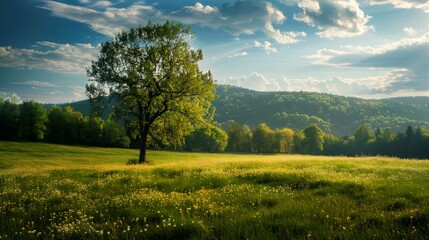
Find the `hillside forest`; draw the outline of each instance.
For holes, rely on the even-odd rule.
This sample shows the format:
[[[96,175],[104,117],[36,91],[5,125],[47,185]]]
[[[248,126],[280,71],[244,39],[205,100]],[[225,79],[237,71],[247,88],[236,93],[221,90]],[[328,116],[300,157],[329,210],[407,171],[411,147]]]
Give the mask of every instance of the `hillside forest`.
[[[424,159],[429,158],[429,127],[428,98],[396,98],[380,100],[368,100],[336,96],[326,94],[302,92],[258,92],[230,86],[217,86],[217,98],[212,104],[216,110],[214,121],[195,130],[174,146],[152,140],[149,144],[151,149],[181,150],[188,151],[211,152],[270,153],[357,156],[355,155],[377,155]],[[131,136],[132,129],[126,129],[124,122],[116,122],[114,116],[108,111],[101,117],[90,116],[90,105],[88,101],[84,101],[56,106],[52,105],[45,105],[32,101],[25,101],[19,104],[10,99],[0,99],[0,140],[47,142],[63,144],[111,147],[137,147],[139,142]]]

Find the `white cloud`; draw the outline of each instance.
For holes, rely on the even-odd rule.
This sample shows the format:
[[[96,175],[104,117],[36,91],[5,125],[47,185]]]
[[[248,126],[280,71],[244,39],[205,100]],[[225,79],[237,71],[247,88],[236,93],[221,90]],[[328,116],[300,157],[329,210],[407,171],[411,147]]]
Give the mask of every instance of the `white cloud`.
[[[220,83],[224,84],[238,86],[253,90],[262,91],[281,91],[280,86],[278,82],[271,82],[267,80],[264,76],[256,72],[252,72],[249,76],[234,77],[230,77]]]
[[[403,30],[407,35],[411,36],[415,36],[417,32],[416,31],[416,30],[410,27],[405,27],[407,28],[403,28]]]
[[[85,68],[97,57],[98,49],[90,44],[76,44],[72,45],[68,44],[61,44],[43,41],[42,42],[38,42],[34,49],[25,49],[15,48],[8,46],[4,47],[0,47],[0,67],[7,67],[27,69],[38,69],[56,72],[78,73],[81,74],[85,72]],[[38,49],[43,49],[46,48],[49,50],[35,50]]]
[[[408,9],[421,9],[426,12],[429,13],[429,1],[425,0],[369,0],[369,3],[373,5],[378,5],[389,4],[393,5],[395,8]]]
[[[86,96],[85,88],[81,86],[70,86],[68,87],[72,89],[72,96],[79,99],[83,99],[87,97]]]
[[[245,52],[237,52],[230,55],[227,57],[230,58],[241,57],[249,55],[248,54],[248,53],[244,51]]]
[[[321,79],[313,77],[291,79],[284,76],[271,80],[267,79],[264,75],[254,72],[248,76],[234,77],[230,77],[219,83],[224,84],[237,86],[259,91],[295,91],[318,92],[346,96],[352,96],[368,98],[376,98],[398,96],[406,96],[405,92],[412,93],[417,91],[410,90],[392,89],[391,86],[396,83],[405,81],[404,78],[404,72],[398,71],[393,71],[383,74],[375,75],[362,78],[351,78],[335,76]],[[425,92],[429,94],[429,91],[418,91],[421,93]]]
[[[128,28],[133,26],[137,26],[150,20],[157,22],[158,21],[163,21],[164,17],[161,12],[155,9],[151,6],[144,5],[140,2],[135,3],[125,8],[120,8],[108,7],[103,10],[98,11],[87,7],[77,6],[67,4],[54,1],[46,1],[44,6],[42,8],[50,11],[55,16],[87,24],[95,31],[108,36],[114,36],[119,32],[125,28]]]
[[[125,8],[116,8],[111,6],[104,9],[97,10],[91,9],[91,5],[85,6],[78,6],[52,1],[46,1],[42,8],[48,10],[55,16],[86,24],[95,31],[108,36],[114,36],[123,29],[143,24],[150,20],[154,22],[163,22],[167,20],[172,20],[187,24],[196,24],[214,29],[221,29],[235,36],[245,34],[249,35],[258,32],[263,32],[268,36],[272,38],[279,43],[284,44],[289,44],[296,43],[307,35],[303,32],[283,32],[273,26],[276,24],[282,24],[286,19],[282,12],[271,3],[264,0],[239,0],[232,4],[224,4],[219,7],[213,7],[208,5],[204,5],[198,2],[190,6],[186,6],[181,9],[167,13],[157,9],[152,5],[146,5],[142,2],[136,2]]]
[[[208,5],[205,6],[198,2],[193,6],[185,6],[184,8],[188,10],[205,14],[210,14],[218,11],[217,8],[213,7],[212,7]]]
[[[273,23],[278,24],[282,24],[286,19],[286,18],[280,10],[275,7],[270,3],[266,3],[266,9],[268,14],[266,18],[264,32],[269,36],[279,43],[284,44],[292,44],[298,42],[302,38],[306,37],[306,33],[304,32],[282,32],[278,29],[274,28]]]
[[[254,41],[254,46],[258,48],[263,48],[266,52],[267,54],[274,53],[278,52],[277,48],[274,47],[273,48],[271,43],[267,41],[262,42],[256,41]]]
[[[375,92],[384,91],[384,87],[388,86],[388,82],[387,84],[386,81],[390,81],[391,74],[384,75],[380,75],[372,76],[365,78],[347,78],[336,76],[331,77],[322,79],[311,77],[299,79],[288,79],[290,86],[288,91],[299,91],[320,92],[333,94],[337,95],[356,96],[361,96],[370,92]]]
[[[104,8],[114,5],[109,1],[95,1],[94,4],[92,4],[93,7],[100,8]]]
[[[377,46],[344,45],[339,47],[338,49],[328,49],[326,48],[318,50],[315,54],[305,56],[305,58],[313,60],[313,64],[331,65],[342,66],[347,66],[353,63],[358,61],[355,60],[363,60],[361,59],[379,54],[382,54],[399,49],[403,48],[407,48],[418,45],[429,43],[429,34],[426,34],[420,37],[407,38]],[[343,61],[349,56],[350,62]],[[339,59],[342,61],[335,61]]]
[[[358,2],[355,0],[296,0],[297,4],[303,11],[302,13],[294,14],[294,19],[298,21],[306,23],[311,26],[316,27],[321,31],[316,33],[319,37],[332,39],[335,38],[346,38],[361,35],[374,28],[373,26],[368,26],[368,23],[371,17],[366,15],[360,8]]]
[[[429,90],[429,70],[427,66],[427,59],[429,59],[429,33],[420,37],[414,38],[407,38],[394,42],[378,46],[342,46],[338,49],[323,49],[319,50],[314,54],[306,57],[312,60],[316,64],[332,65],[340,67],[376,69],[390,71],[393,75],[388,76],[391,80],[388,84],[389,91],[410,90]],[[378,81],[376,84],[380,84]]]
[[[193,6],[186,7],[179,11],[173,12],[170,16],[175,18],[175,20],[189,24],[198,24],[215,29],[222,29],[229,33],[237,36],[243,34],[249,35],[258,32],[263,32],[277,42],[283,44],[292,44],[298,42],[302,38],[306,36],[306,34],[302,32],[282,32],[278,29],[275,28],[273,24],[282,24],[287,19],[282,12],[271,3],[259,0],[240,0],[231,5],[226,4],[218,8],[214,8],[209,6],[203,6],[202,4],[198,3]]]

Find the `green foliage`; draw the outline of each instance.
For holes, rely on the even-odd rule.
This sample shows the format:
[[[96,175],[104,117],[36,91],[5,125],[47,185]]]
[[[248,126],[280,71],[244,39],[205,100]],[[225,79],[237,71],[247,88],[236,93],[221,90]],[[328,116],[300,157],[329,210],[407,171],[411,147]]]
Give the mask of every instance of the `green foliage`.
[[[197,129],[188,136],[186,138],[185,150],[191,151],[208,152],[220,152],[224,151],[228,143],[228,137],[227,133],[220,128],[213,125],[208,125]]]
[[[274,144],[274,137],[275,139],[274,131],[269,128],[265,123],[261,123],[252,131],[253,139],[253,147],[256,153],[271,153],[275,150],[273,150]]]
[[[230,122],[225,123],[223,127],[226,131],[228,136],[228,144],[226,150],[226,151],[231,152],[252,152],[252,144],[253,134],[248,125],[241,125],[233,121],[228,121]]]
[[[396,132],[403,131],[408,125],[429,128],[429,97],[383,99],[379,100],[367,100],[320,93],[302,92],[259,92],[236,87],[218,85],[217,90],[218,98],[212,102],[217,110],[214,120],[221,123],[233,120],[241,124],[246,124],[253,128],[259,124],[265,122],[272,128],[291,128],[298,131],[311,124],[317,124],[324,132],[342,136],[352,134],[361,125],[366,124],[373,129],[382,128],[389,128]]]
[[[110,119],[105,122],[105,121],[98,117],[88,117],[90,116],[83,117],[81,113],[73,111],[73,108],[69,106],[62,108],[54,105],[49,111],[48,115],[47,130],[47,140],[52,143],[69,144],[83,144],[93,146],[118,147],[129,147],[130,141],[125,131],[122,126]]]
[[[323,152],[324,140],[324,134],[322,130],[317,126],[313,124],[304,129],[303,132],[304,138],[301,143],[301,148],[303,152],[302,153],[315,155],[320,154]]]
[[[75,112],[71,106],[69,106],[62,108],[55,106],[51,108],[48,114],[47,133],[47,140],[51,142],[59,143],[64,144],[86,144],[91,143],[95,145],[98,142],[86,141],[84,138],[90,134],[85,132],[86,124],[83,115],[79,112]],[[89,137],[92,138],[96,138],[97,135]]]
[[[324,154],[331,155],[346,155],[350,156],[361,155],[373,155],[394,156],[402,158],[408,158],[429,159],[429,152],[427,148],[429,141],[429,130],[424,128],[417,128],[415,129],[410,126],[406,129],[405,133],[395,133],[390,128],[382,129],[377,129],[374,134],[367,126],[363,125],[358,128],[354,136],[341,138],[332,136],[328,138],[325,137],[325,147]]]
[[[355,137],[356,142],[359,144],[363,144],[368,142],[374,138],[374,135],[372,131],[369,127],[368,125],[362,125],[358,127],[354,135]]]
[[[107,120],[104,124],[102,131],[101,138],[101,142],[102,146],[111,147],[129,147],[130,143],[130,140],[125,131],[123,127],[117,123],[111,120]]]
[[[427,203],[429,196],[429,162],[377,157],[365,158],[327,157],[290,155],[210,154],[149,151],[148,156],[155,161],[150,165],[125,166],[126,160],[135,156],[135,150],[79,147],[33,143],[0,142],[1,163],[0,174],[0,238],[5,239],[426,239],[429,233],[429,207]]]
[[[365,124],[374,129],[390,128],[394,132],[401,132],[409,126],[429,128],[429,98],[425,97],[383,99],[379,100],[368,100],[317,93],[301,92],[258,92],[236,87],[219,85],[215,89],[218,97],[212,104],[217,110],[214,116],[215,121],[224,125],[231,120],[242,125],[247,124],[251,129],[262,123],[266,123],[273,129],[286,127],[299,131],[311,124],[316,124],[326,133],[330,133],[341,136],[352,136],[359,126]],[[88,102],[78,102],[72,104],[82,112],[88,112],[89,106]]]
[[[398,135],[389,128],[385,128],[383,129],[377,129],[375,135],[376,139],[379,141],[385,142],[386,143],[390,143],[394,141],[397,136]]]
[[[331,124],[328,122],[318,117],[312,116],[310,116],[306,114],[289,114],[285,112],[281,112],[283,113],[277,113],[272,116],[269,120],[269,124],[273,126],[281,126],[289,128],[291,128],[299,130],[303,129],[309,125],[314,124],[322,127],[320,128],[325,132],[331,132]]]
[[[199,70],[198,64],[203,58],[202,51],[191,48],[187,42],[192,36],[190,29],[180,24],[168,22],[162,25],[149,22],[146,26],[130,29],[119,34],[113,39],[102,44],[98,59],[94,61],[88,71],[89,83],[86,87],[87,92],[93,102],[100,102],[106,96],[115,97],[120,104],[114,108],[116,115],[124,119],[135,131],[134,136],[139,136],[141,142],[139,159],[141,163],[145,161],[147,143],[158,141],[164,144],[176,144],[193,130],[193,125],[204,123],[211,102],[214,98],[214,86],[212,77],[210,72],[204,73]]]
[[[278,143],[278,152],[281,153],[293,153],[294,149],[294,145],[295,145],[294,141],[294,137],[295,133],[292,129],[286,128],[282,128],[284,129],[276,129],[275,132],[275,143]]]
[[[103,135],[106,131],[107,135],[109,131],[113,131],[117,130],[113,128],[111,130],[110,128],[104,125],[104,121],[101,118],[97,117],[85,117],[84,120],[84,140],[86,144],[91,145],[100,146],[101,142],[105,143],[106,141],[101,140]],[[115,136],[117,134],[111,133]],[[117,137],[113,139],[117,139],[120,137]],[[110,146],[116,146],[114,145],[107,145]]]
[[[47,120],[47,114],[45,109],[42,104],[32,101],[25,101],[20,105],[19,110],[20,111],[19,118],[19,131],[18,135],[21,140],[28,141],[39,141],[43,140],[46,129],[45,124]]]
[[[7,140],[15,140],[18,138],[19,116],[20,111],[19,106],[20,105],[15,104],[8,100],[7,100],[0,102],[0,139]]]
[[[342,152],[344,155],[346,145],[344,143],[344,139],[340,137],[336,136],[332,134],[324,134],[323,149],[323,154],[326,155],[330,156],[331,155],[341,155]]]

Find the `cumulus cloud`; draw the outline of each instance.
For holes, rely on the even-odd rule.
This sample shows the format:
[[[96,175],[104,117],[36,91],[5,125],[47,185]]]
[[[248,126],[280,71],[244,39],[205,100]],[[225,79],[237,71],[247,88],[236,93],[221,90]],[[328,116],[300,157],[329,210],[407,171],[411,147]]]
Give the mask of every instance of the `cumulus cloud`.
[[[175,20],[189,24],[198,24],[215,29],[221,29],[233,35],[237,36],[243,34],[253,34],[257,32],[263,32],[280,44],[294,44],[307,35],[302,32],[283,32],[273,26],[276,24],[282,24],[287,19],[282,12],[271,3],[269,2],[258,0],[239,0],[232,4],[225,4],[217,8],[212,7],[208,5],[207,6],[197,3],[193,6],[184,8],[181,10],[173,12],[168,16],[175,18]]]
[[[258,91],[296,91],[317,92],[333,94],[369,98],[378,98],[396,96],[406,96],[412,93],[429,94],[429,91],[406,90],[398,89],[392,89],[391,84],[403,80],[403,72],[397,71],[388,72],[388,73],[359,78],[351,78],[336,76],[321,79],[313,77],[291,79],[285,76],[274,79],[268,79],[260,73],[254,72],[247,76],[235,77],[230,77],[219,83],[223,84],[232,85],[246,88]]]
[[[183,8],[192,12],[195,12],[205,14],[209,14],[214,13],[218,11],[217,8],[209,6],[209,5],[204,6],[204,5],[198,2],[193,6],[186,6]]]
[[[107,4],[105,9],[95,10],[87,6],[76,6],[64,3],[53,1],[46,1],[42,8],[48,10],[55,16],[86,24],[95,31],[108,36],[112,36],[124,29],[144,23],[150,20],[154,22],[163,22],[167,20],[172,20],[187,24],[196,24],[214,29],[221,29],[235,36],[246,34],[250,35],[261,31],[281,44],[291,44],[299,41],[307,35],[302,32],[283,32],[278,29],[274,25],[283,23],[286,19],[282,12],[271,3],[263,0],[238,0],[232,4],[224,4],[218,7],[214,7],[209,5],[204,5],[198,2],[190,6],[186,6],[181,9],[167,13],[161,11],[152,6],[146,5],[142,2],[136,2],[125,8],[115,8]]]
[[[281,90],[280,86],[278,82],[272,82],[267,80],[263,75],[256,72],[252,72],[249,76],[234,77],[230,77],[219,83],[237,86],[242,87],[253,90],[262,91],[279,91]]]
[[[263,48],[266,52],[267,54],[274,53],[278,52],[277,48],[273,47],[271,43],[267,41],[262,42],[256,41],[254,41],[254,46],[258,48]]]
[[[317,27],[320,31],[315,34],[323,38],[346,38],[361,35],[374,28],[373,26],[369,26],[368,23],[371,17],[365,14],[360,8],[356,0],[296,0],[298,7],[302,9],[303,13],[294,14],[294,19],[298,21],[303,22],[313,27]],[[290,1],[285,3],[290,4]]]
[[[426,12],[429,13],[429,1],[425,0],[369,0],[369,3],[373,5],[379,5],[388,4],[392,5],[396,8],[407,9],[421,9]]]
[[[292,44],[298,42],[302,38],[306,37],[306,33],[304,32],[282,32],[274,27],[273,24],[279,24],[283,23],[286,19],[286,18],[280,10],[275,7],[270,3],[266,3],[266,10],[268,14],[266,18],[264,29],[265,33],[279,43],[284,44]]]
[[[56,72],[77,73],[81,74],[85,72],[85,68],[97,57],[98,49],[90,44],[61,44],[43,41],[38,42],[34,49],[25,49],[15,48],[8,46],[4,47],[0,47],[0,67],[8,67],[26,69],[38,69]],[[37,82],[32,82],[34,86]]]
[[[370,69],[382,69],[393,72],[389,78],[392,80],[383,89],[391,89],[388,91],[395,91],[407,89],[410,90],[429,90],[429,69],[427,63],[427,59],[429,59],[429,33],[421,37],[415,38],[406,38],[399,41],[374,47],[368,46],[343,46],[338,49],[323,49],[319,50],[314,54],[306,57],[313,61],[313,63],[320,64],[351,67],[362,67]]]
[[[139,2],[133,4],[126,8],[120,8],[108,7],[103,10],[95,10],[88,7],[76,6],[54,1],[46,1],[44,6],[42,8],[50,11],[55,16],[71,20],[82,23],[88,24],[92,30],[108,36],[114,36],[123,29],[138,25],[149,20],[157,21],[163,18],[162,13],[154,8],[155,7],[145,5]]]

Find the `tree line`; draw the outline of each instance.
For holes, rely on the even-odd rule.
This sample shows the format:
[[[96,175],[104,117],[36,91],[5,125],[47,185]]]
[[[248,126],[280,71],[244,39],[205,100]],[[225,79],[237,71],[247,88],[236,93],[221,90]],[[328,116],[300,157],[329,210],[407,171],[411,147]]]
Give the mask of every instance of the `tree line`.
[[[38,103],[34,101],[25,101],[19,104],[10,100],[0,99],[0,140],[48,142],[53,143],[79,145],[101,146],[106,147],[128,147],[130,143],[130,139],[127,135],[125,129],[111,118],[106,121],[98,117],[83,116],[82,113],[74,111],[72,107],[68,106],[62,108],[57,106],[46,109],[43,104]]]
[[[312,124],[301,130],[286,128],[271,129],[266,123],[262,123],[253,128],[232,120],[221,124],[213,123],[198,127],[182,140],[174,145],[168,145],[161,142],[153,141],[148,144],[151,149],[162,149],[204,152],[270,153],[356,156],[361,155],[377,155],[424,159],[429,159],[429,129],[408,127],[404,132],[397,133],[389,128],[380,128],[373,130],[365,124],[358,127],[351,136],[338,136],[324,132],[317,124]],[[84,116],[69,106],[62,107],[53,106],[48,109],[42,104],[32,101],[25,101],[19,104],[10,100],[0,99],[0,140],[48,142],[52,143],[109,147],[123,147],[138,146],[138,139],[132,138],[132,129],[127,129],[121,124],[113,120],[112,116],[105,120],[98,117]]]
[[[32,101],[25,101],[20,104],[10,99],[5,100],[0,97],[0,140],[19,141],[44,142],[72,145],[82,145],[108,147],[138,147],[140,143],[138,138],[131,136],[135,133],[131,124],[128,128],[124,127],[125,123],[121,124],[115,121],[112,114],[106,121],[99,117],[85,116],[80,112],[76,111],[70,106],[61,107],[57,106],[52,106],[47,110],[43,104]],[[152,149],[161,149],[193,151],[204,152],[221,152],[226,149],[228,136],[225,131],[214,124],[207,124],[197,128],[180,141],[175,141],[174,144],[167,144],[163,141],[157,140],[169,137],[167,135],[158,137],[158,139],[152,138],[148,145]]]
[[[343,136],[352,134],[360,125],[367,124],[374,129],[388,127],[397,132],[403,131],[409,126],[429,128],[429,97],[409,97],[373,100],[332,95],[324,93],[300,92],[259,92],[232,86],[218,85],[216,91],[218,98],[213,101],[213,105],[217,110],[214,119],[218,122],[226,122],[230,120],[249,125],[252,129],[263,121],[273,128],[281,128],[286,127],[294,129],[302,129],[314,123],[325,132]]]
[[[229,152],[258,153],[288,153],[322,155],[337,156],[341,155],[346,156],[359,156],[363,155],[372,156],[378,155],[405,158],[429,159],[429,129],[419,127],[415,128],[408,126],[404,133],[397,133],[388,128],[379,128],[374,131],[366,124],[359,126],[356,130],[353,135],[340,137],[324,132],[321,128],[314,124],[312,124],[299,131],[289,128],[271,129],[267,124],[263,123],[252,129],[246,124],[241,125],[234,121],[229,121],[223,125],[228,137],[228,143],[225,150]]]

